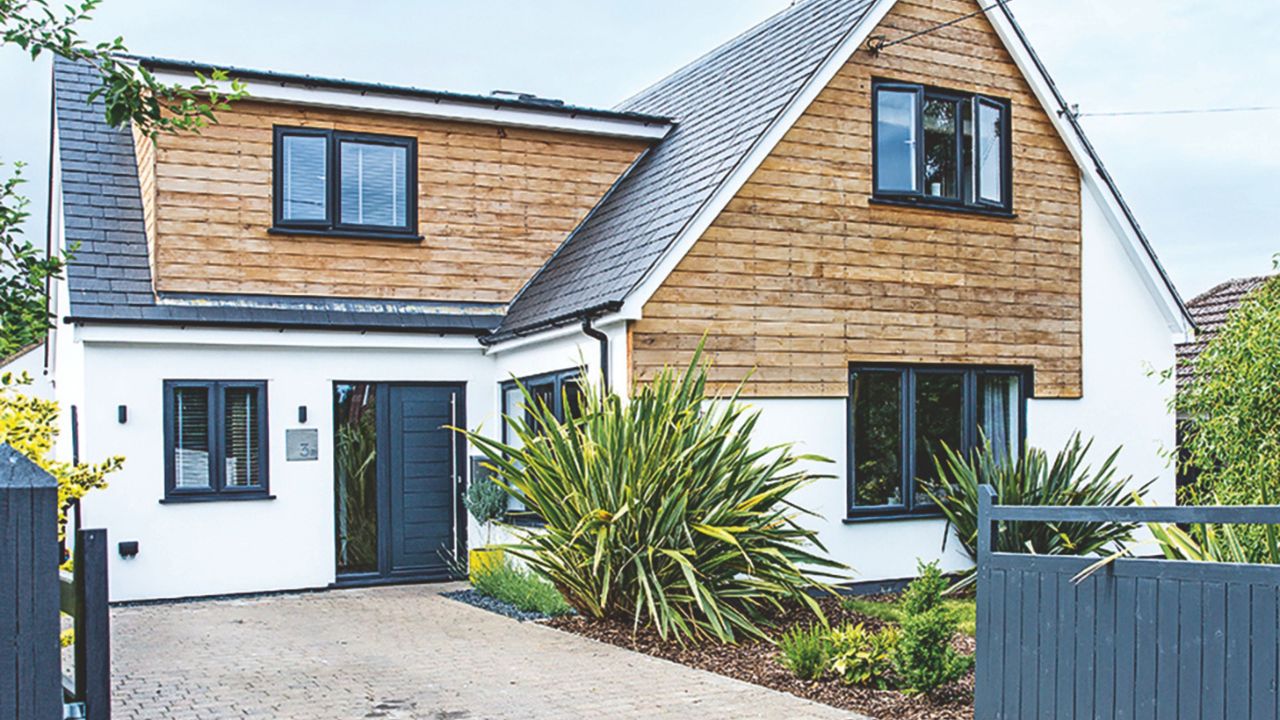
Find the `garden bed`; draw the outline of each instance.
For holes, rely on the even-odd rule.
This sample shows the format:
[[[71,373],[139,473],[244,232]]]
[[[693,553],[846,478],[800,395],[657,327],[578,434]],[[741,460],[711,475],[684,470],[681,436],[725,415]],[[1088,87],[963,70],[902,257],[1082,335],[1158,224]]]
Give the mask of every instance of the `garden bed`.
[[[973,671],[929,695],[909,695],[893,690],[880,690],[848,685],[831,676],[819,681],[802,681],[778,662],[776,646],[762,641],[741,641],[736,646],[709,641],[682,646],[672,641],[663,642],[654,631],[646,629],[634,633],[630,623],[592,620],[578,616],[566,616],[547,620],[549,626],[607,643],[784,692],[832,706],[855,711],[883,720],[968,720],[972,718]],[[870,630],[885,626],[883,619],[844,608],[838,598],[827,598],[819,601],[831,625],[837,626],[847,622],[862,623]],[[807,626],[815,621],[807,609],[796,607],[778,620],[772,634],[778,635],[794,626]],[[968,655],[975,651],[972,637],[957,635],[953,643],[958,650]],[[896,596],[879,596],[865,599],[893,602]]]

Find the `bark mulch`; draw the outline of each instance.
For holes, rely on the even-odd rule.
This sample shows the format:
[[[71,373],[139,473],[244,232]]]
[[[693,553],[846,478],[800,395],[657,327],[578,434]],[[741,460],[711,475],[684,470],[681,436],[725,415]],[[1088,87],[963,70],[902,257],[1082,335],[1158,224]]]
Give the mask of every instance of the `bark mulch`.
[[[593,620],[578,616],[567,616],[546,621],[549,626],[610,644],[788,693],[839,708],[851,710],[882,720],[968,720],[972,718],[973,672],[929,695],[910,696],[897,691],[885,691],[847,685],[834,678],[813,682],[798,679],[777,662],[778,651],[772,644],[761,641],[744,641],[731,645],[710,641],[686,644],[685,648],[674,642],[663,642],[651,628],[634,632],[631,623]],[[848,611],[834,597],[819,600],[832,627],[848,622],[865,622],[867,629],[879,629],[885,621]],[[773,634],[778,635],[793,626],[805,626],[815,622],[811,613],[798,607],[779,620]],[[973,638],[957,636],[954,644],[962,653],[973,654]]]

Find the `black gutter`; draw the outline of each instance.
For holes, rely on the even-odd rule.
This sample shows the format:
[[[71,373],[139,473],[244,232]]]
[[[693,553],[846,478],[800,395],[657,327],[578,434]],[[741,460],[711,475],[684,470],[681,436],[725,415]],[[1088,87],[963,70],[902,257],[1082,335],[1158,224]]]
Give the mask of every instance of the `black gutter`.
[[[598,341],[600,346],[600,365],[602,376],[602,390],[605,395],[609,395],[610,389],[609,341],[607,334],[594,327],[592,323],[592,319],[589,315],[582,320],[582,330],[585,335]]]
[[[1114,197],[1148,255],[1185,319],[1193,330],[1199,329],[1187,306],[1160,261],[1134,214],[1122,195],[1118,186],[1103,164],[1099,154],[1088,139],[1074,112],[1070,107],[1021,27],[1007,6],[1008,0],[998,0],[998,4],[1024,49],[1047,84],[1059,106],[1058,114],[1069,122],[1094,165],[1097,172]]]
[[[560,314],[526,327],[514,330],[498,330],[481,339],[482,344],[489,346],[494,345],[509,339],[531,336],[542,332],[567,326],[585,318],[594,317],[619,311],[622,307],[622,301],[612,300],[581,309]]]
[[[648,114],[583,107],[564,104],[560,101],[528,100],[473,94],[430,90],[421,88],[281,72],[260,70],[146,56],[124,54],[119,56],[136,62],[150,70],[161,69],[208,74],[217,69],[223,70],[236,80],[254,80],[285,84],[293,84],[363,92],[370,92],[429,100],[457,102],[492,107],[506,107],[538,111],[573,117],[590,117],[638,122],[650,125],[673,125],[672,119]]]

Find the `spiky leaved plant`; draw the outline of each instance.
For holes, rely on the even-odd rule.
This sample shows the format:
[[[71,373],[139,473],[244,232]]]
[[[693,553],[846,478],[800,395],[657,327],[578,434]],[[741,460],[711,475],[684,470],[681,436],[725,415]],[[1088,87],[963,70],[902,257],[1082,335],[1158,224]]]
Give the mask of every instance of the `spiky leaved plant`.
[[[1084,463],[1093,441],[1084,442],[1079,433],[1074,433],[1065,447],[1051,459],[1043,449],[1029,448],[1016,457],[1000,451],[985,441],[966,456],[941,443],[943,451],[934,459],[937,480],[924,482],[925,491],[950,522],[967,553],[976,561],[978,488],[987,483],[995,489],[995,502],[1002,505],[1119,506],[1131,505],[1147,491],[1153,480],[1131,491],[1131,477],[1116,477],[1115,461],[1120,449],[1115,450],[1095,471]],[[1051,522],[1001,522],[994,537],[993,550],[1003,552],[1025,552],[1054,555],[1095,555],[1116,547],[1130,538],[1135,525],[1124,523]]]
[[[808,591],[825,588],[818,579],[843,566],[826,558],[814,532],[800,526],[795,518],[804,511],[789,500],[792,493],[816,478],[800,467],[801,461],[830,461],[814,456],[793,454],[789,446],[753,447],[750,439],[759,418],[739,401],[740,387],[727,397],[707,397],[707,368],[700,347],[683,373],[666,368],[650,382],[637,384],[629,401],[587,387],[578,417],[558,420],[547,406],[525,391],[522,412],[508,419],[519,445],[507,445],[471,431],[466,434],[495,470],[497,481],[546,524],[538,529],[513,528],[519,540],[506,548],[551,581],[582,616],[618,619],[653,628],[664,638],[713,637],[730,642],[743,635],[762,636],[767,614],[788,599],[822,613]]]

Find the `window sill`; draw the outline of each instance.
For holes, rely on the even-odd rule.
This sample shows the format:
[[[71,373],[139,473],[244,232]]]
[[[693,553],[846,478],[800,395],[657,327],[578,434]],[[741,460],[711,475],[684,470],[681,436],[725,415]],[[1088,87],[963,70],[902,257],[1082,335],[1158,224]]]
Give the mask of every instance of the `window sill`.
[[[845,517],[842,522],[847,525],[887,521],[914,520],[937,520],[946,517],[939,511],[912,511],[889,509],[879,511],[867,511],[863,513],[852,514]]]
[[[521,512],[507,513],[502,520],[506,524],[520,527],[537,528],[545,527],[545,520],[533,513]]]
[[[272,226],[268,231],[270,235],[328,237],[354,239],[383,240],[409,242],[420,242],[425,239],[423,235],[410,232],[398,232],[374,230],[361,230]]]
[[[882,197],[873,196],[868,200],[870,204],[879,205],[905,207],[927,210],[935,210],[954,213],[974,215],[1007,219],[1014,219],[1018,217],[1016,213],[1008,210],[932,201],[924,199]]]
[[[228,493],[224,494],[212,493],[205,493],[201,494],[181,495],[168,496],[159,500],[159,504],[183,504],[229,502],[265,501],[275,500],[277,496],[264,493]]]

